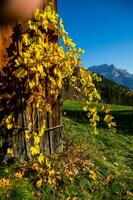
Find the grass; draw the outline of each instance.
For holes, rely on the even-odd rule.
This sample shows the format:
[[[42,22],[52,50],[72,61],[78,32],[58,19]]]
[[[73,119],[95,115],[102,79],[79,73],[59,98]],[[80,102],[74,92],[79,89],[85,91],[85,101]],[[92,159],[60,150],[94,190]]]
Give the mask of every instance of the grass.
[[[89,126],[87,123],[85,113],[81,110],[83,106],[80,102],[65,101],[63,107],[63,111],[65,112],[64,123],[65,130],[67,131],[70,141],[75,137],[75,141],[78,145],[80,144],[82,149],[86,149],[84,153],[85,155],[87,152],[87,158],[91,160],[94,164],[96,170],[98,174],[98,179],[96,182],[92,192],[91,193],[91,199],[97,200],[101,200],[105,199],[110,200],[133,199],[133,175],[132,171],[133,163],[133,133],[130,127],[127,126],[133,121],[130,119],[130,115],[133,114],[133,107],[123,106],[111,105],[112,111],[113,114],[118,115],[118,113],[123,115],[125,120],[128,121],[123,125],[126,127],[126,131],[125,131],[118,127],[116,134],[111,134],[106,128],[99,127],[99,135],[92,135],[89,130]],[[102,104],[98,106],[99,112]],[[120,121],[119,124],[120,124],[124,121]],[[125,116],[129,116],[126,119]],[[93,186],[91,184],[90,188]],[[70,117],[70,113],[72,114]]]
[[[117,129],[123,130],[125,132],[132,133],[133,129],[133,122],[132,124],[133,118],[133,107],[131,106],[127,106],[113,105],[109,105],[111,109],[111,113],[114,117],[115,121],[117,124]],[[84,123],[86,124],[88,120],[86,113],[86,112],[83,111],[83,106],[82,102],[76,101],[66,100],[63,105],[63,111],[67,117],[75,121],[80,123]],[[101,119],[103,119],[104,115],[104,114],[102,111],[103,104],[102,103],[100,104],[93,103],[91,106],[93,107],[97,107],[98,113]],[[105,128],[105,125],[102,120],[101,120],[99,124],[99,127],[101,127]]]
[[[0,200],[4,200],[8,199],[13,200],[133,200],[133,175],[132,171],[133,163],[133,135],[131,127],[132,121],[133,107],[112,105],[111,104],[112,112],[120,124],[124,125],[125,129],[119,125],[116,134],[111,134],[106,127],[105,129],[102,123],[98,125],[99,134],[97,135],[90,133],[90,127],[87,120],[86,113],[82,111],[83,106],[81,102],[75,101],[65,101],[63,107],[63,121],[65,133],[64,135],[65,147],[65,151],[60,155],[50,158],[52,162],[52,166],[57,172],[60,171],[60,175],[58,174],[51,179],[57,181],[56,188],[45,180],[48,175],[48,169],[43,168],[44,172],[38,172],[30,167],[30,163],[26,163],[28,164],[25,170],[25,176],[21,178],[16,178],[13,173],[21,169],[17,166],[18,165],[0,169],[0,178],[6,178],[11,180],[11,185],[8,187],[0,187]],[[42,187],[38,188],[36,186],[36,181],[41,178],[45,182]],[[71,179],[66,176],[70,173],[76,172],[79,168],[79,173]],[[102,117],[103,113],[101,111],[102,105],[101,103],[98,107],[99,113]],[[124,116],[124,119],[121,121],[115,116]],[[25,164],[21,167],[22,172],[26,165]],[[95,175],[92,179],[91,172]],[[64,168],[66,170],[66,174],[64,173]],[[98,105],[94,104],[92,105],[96,106]]]
[[[65,100],[63,104],[63,110],[72,110],[70,111],[74,110],[78,111],[79,110],[81,111],[83,107],[83,103],[79,101],[77,101]],[[133,107],[131,106],[127,106],[123,105],[125,106],[121,105],[111,104],[110,107],[112,111],[118,111],[116,112],[121,111],[133,111]],[[96,106],[100,112],[100,109],[101,111],[103,105],[102,103],[98,103],[98,104],[94,102],[93,101],[92,106]]]

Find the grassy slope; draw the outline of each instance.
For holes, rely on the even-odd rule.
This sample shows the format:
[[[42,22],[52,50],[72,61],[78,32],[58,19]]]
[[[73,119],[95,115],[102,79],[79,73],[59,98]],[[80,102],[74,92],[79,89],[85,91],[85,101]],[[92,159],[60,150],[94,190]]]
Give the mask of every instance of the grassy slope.
[[[56,172],[60,171],[60,175],[55,176],[51,180],[57,181],[56,188],[47,181],[39,188],[36,187],[36,181],[41,177],[43,181],[47,180],[48,172],[45,165],[43,173],[38,172],[38,169],[34,170],[30,167],[30,163],[22,165],[18,165],[0,169],[0,178],[9,178],[12,184],[8,187],[0,187],[0,200],[8,200],[6,199],[15,200],[133,200],[133,175],[132,170],[133,162],[133,145],[132,147],[133,140],[132,125],[133,107],[121,106],[112,105],[112,112],[121,126],[118,126],[117,134],[111,134],[108,129],[104,128],[103,123],[99,124],[99,135],[94,135],[89,132],[90,128],[87,121],[86,113],[82,111],[83,103],[71,101],[65,101],[63,108],[63,112],[65,115],[63,118],[64,126],[66,134],[65,135],[66,148],[63,154],[51,158],[53,168]],[[24,177],[18,178],[14,176],[14,171],[23,170],[24,165],[26,169]],[[65,175],[77,173],[77,169],[79,169],[78,174],[71,180]],[[102,103],[98,107],[100,115],[104,114],[100,111]],[[91,172],[94,172],[95,176],[93,179]],[[118,117],[118,116],[122,118],[122,122]]]
[[[132,132],[133,130],[133,122],[132,124],[133,118],[133,107],[131,106],[130,106],[112,105],[114,104],[110,105],[111,111],[111,113],[114,117],[117,124],[117,128],[123,130],[124,132],[128,132],[128,134]],[[66,113],[67,117],[71,118],[72,120],[77,121],[82,123],[84,122],[86,123],[88,119],[87,118],[85,112],[83,112],[83,105],[81,102],[77,101],[66,100],[64,103],[63,107],[63,111]],[[94,103],[93,102],[92,107],[97,107],[99,115],[101,118],[102,119],[104,115],[103,111],[102,113],[102,108],[103,104],[98,104]],[[105,127],[101,119],[100,126],[101,128],[101,126]]]
[[[133,111],[133,107],[111,105],[112,113],[121,115],[121,112],[123,117],[126,122],[124,125],[124,129],[126,128],[126,132],[125,130],[119,130],[118,126],[117,134],[113,135],[107,129],[99,127],[99,135],[96,136],[89,133],[89,126],[86,121],[85,115],[82,111],[82,104],[79,102],[66,101],[63,106],[63,109],[65,113],[64,121],[64,125],[69,135],[70,139],[75,137],[77,144],[81,144],[82,148],[86,149],[88,159],[89,159],[93,162],[95,167],[98,174],[98,179],[95,186],[92,190],[93,191],[92,195],[92,199],[100,200],[105,199],[113,200],[122,199],[133,199],[133,193],[130,192],[133,191],[133,175],[132,170],[133,162],[133,134],[131,128],[127,126],[132,123],[131,118]],[[98,105],[99,109],[100,109],[102,105]],[[119,121],[119,125],[124,122]]]

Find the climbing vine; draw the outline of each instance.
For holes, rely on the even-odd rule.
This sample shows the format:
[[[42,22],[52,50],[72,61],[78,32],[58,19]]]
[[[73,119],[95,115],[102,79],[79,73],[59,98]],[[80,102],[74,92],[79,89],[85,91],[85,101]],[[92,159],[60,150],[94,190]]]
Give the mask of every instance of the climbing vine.
[[[32,105],[35,111],[40,113],[43,115],[44,111],[52,113],[52,106],[56,101],[67,78],[69,79],[71,84],[80,92],[84,94],[85,98],[84,99],[84,110],[87,111],[91,126],[96,134],[97,132],[96,126],[99,119],[96,108],[90,108],[90,104],[94,101],[100,101],[100,96],[97,91],[94,84],[94,80],[101,81],[96,75],[89,72],[85,70],[80,59],[80,56],[84,51],[81,49],[76,48],[76,45],[68,35],[68,34],[65,30],[62,19],[60,19],[57,13],[52,9],[52,5],[50,4],[43,10],[37,9],[34,15],[34,18],[27,23],[21,26],[21,33],[19,39],[19,52],[14,53],[15,68],[14,75],[19,81],[20,85],[23,85],[23,88],[26,94],[28,94],[28,98],[26,103]],[[29,119],[28,127],[25,131],[25,138],[27,142],[31,141],[32,145],[30,150],[32,157],[37,156],[38,161],[40,164],[44,162],[44,156],[41,152],[40,145],[41,138],[45,131],[46,127],[45,116],[42,116],[41,117],[41,121],[38,127],[38,131],[34,127],[36,122]],[[104,118],[110,128],[115,132],[115,123],[112,123],[113,118],[109,114],[107,107],[105,109],[107,116]],[[8,129],[13,129],[13,114],[10,114],[5,120]]]

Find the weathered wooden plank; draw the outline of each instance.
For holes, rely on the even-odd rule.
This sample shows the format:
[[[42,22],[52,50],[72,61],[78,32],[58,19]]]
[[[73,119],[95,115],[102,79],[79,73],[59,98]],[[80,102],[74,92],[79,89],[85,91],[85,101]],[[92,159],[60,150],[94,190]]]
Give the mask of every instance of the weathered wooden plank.
[[[23,104],[23,88],[18,88],[21,92],[15,96],[19,99],[14,100],[17,102],[16,108],[17,108],[16,113],[17,118],[16,123],[16,125],[13,133],[12,134],[12,142],[14,146],[15,152],[15,157],[19,157],[21,155],[30,157],[30,148],[31,144],[26,141],[25,138],[25,130],[26,128],[31,131],[37,131],[37,133],[40,126],[42,126],[40,122],[44,120],[45,117],[46,121],[47,128],[43,137],[41,141],[41,146],[42,152],[46,153],[47,154],[52,154],[55,150],[62,151],[61,131],[62,127],[61,113],[60,102],[60,97],[57,101],[53,109],[53,114],[48,113],[45,112],[41,113],[36,110],[33,105],[29,104],[25,108]],[[4,26],[0,27],[0,71],[2,71],[4,65],[6,65],[6,59],[7,61],[6,52],[6,48],[10,45],[11,39],[10,37],[13,31],[13,25],[6,25],[8,26]],[[47,0],[46,5],[50,2],[52,2],[55,10],[57,10],[57,1],[55,0]],[[19,45],[19,37],[18,40],[15,45],[16,46],[16,50],[18,54],[21,50],[21,45]],[[46,91],[46,96],[48,96],[47,85],[46,83],[45,87]],[[4,142],[3,138],[0,139],[1,147]],[[17,105],[20,105],[18,109]]]

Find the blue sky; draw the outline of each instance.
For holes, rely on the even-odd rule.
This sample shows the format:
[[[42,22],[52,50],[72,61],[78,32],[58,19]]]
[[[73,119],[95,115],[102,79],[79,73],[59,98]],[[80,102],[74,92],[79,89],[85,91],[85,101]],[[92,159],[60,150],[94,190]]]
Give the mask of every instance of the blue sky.
[[[85,54],[82,57],[83,62],[87,68],[88,67],[93,65],[108,64],[114,64],[116,67],[126,69],[131,73],[133,73],[133,0],[58,0],[58,10],[59,14],[63,19],[67,32],[69,32],[70,36],[77,44],[77,46],[82,48],[85,50]]]

